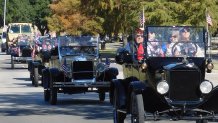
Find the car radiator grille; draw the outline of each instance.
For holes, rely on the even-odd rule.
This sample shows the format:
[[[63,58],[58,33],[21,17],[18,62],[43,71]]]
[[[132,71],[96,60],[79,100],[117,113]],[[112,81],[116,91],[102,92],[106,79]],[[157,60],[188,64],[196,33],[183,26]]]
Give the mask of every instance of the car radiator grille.
[[[93,63],[92,61],[74,61],[72,67],[73,65],[72,70],[72,76],[74,80],[87,79],[93,79],[94,74]]]
[[[198,101],[199,99],[199,92],[200,76],[200,72],[196,70],[174,70],[170,71],[168,75],[169,75],[169,80],[168,80],[170,88],[169,93],[169,98],[173,101]]]

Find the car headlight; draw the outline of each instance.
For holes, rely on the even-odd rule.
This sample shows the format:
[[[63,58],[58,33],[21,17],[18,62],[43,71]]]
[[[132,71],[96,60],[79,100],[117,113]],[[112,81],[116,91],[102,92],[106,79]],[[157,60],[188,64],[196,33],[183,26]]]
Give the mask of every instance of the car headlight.
[[[212,70],[214,67],[213,63],[208,63],[207,65],[207,69],[210,70]]]
[[[209,81],[203,81],[200,85],[200,90],[203,94],[207,94],[211,92],[213,88],[213,84]]]
[[[164,81],[160,81],[157,85],[157,92],[161,94],[166,94],[169,90],[169,83],[168,85],[167,81],[163,80]]]
[[[107,67],[107,65],[103,63],[98,63],[96,67],[96,70],[99,72],[103,72]]]

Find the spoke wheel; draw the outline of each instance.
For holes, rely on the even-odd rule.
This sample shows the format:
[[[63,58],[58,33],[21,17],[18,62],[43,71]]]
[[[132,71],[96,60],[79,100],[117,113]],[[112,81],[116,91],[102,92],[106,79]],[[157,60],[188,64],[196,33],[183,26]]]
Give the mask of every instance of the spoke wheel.
[[[34,67],[33,75],[34,73],[33,77],[34,75],[33,79],[34,83],[33,81],[35,87],[38,87],[39,85],[39,80],[38,71],[38,67]]]
[[[53,80],[51,76],[50,78],[50,94],[49,103],[52,105],[56,105],[57,101],[57,88],[53,87]]]
[[[196,123],[208,123],[208,120],[204,120],[203,119],[199,120],[196,120]]]
[[[11,56],[11,69],[14,69],[14,63],[13,56]]]
[[[119,100],[118,95],[116,89],[114,89],[113,104],[113,117],[114,123],[124,123],[124,120],[126,116],[126,114],[118,111],[118,106],[116,105],[120,102],[118,102]]]
[[[47,101],[45,102],[49,101],[50,97],[50,90],[46,89],[44,89],[44,101]]]
[[[144,123],[144,113],[145,115],[143,100],[142,94],[135,94],[135,92],[132,92],[131,95],[131,100],[130,111],[131,119],[131,123]]]

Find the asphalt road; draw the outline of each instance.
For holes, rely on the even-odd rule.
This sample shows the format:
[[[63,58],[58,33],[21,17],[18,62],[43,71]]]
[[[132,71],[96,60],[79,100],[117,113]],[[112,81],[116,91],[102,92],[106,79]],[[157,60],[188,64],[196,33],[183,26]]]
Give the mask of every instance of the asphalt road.
[[[112,107],[109,102],[107,93],[105,102],[98,102],[98,96],[96,93],[76,94],[70,95],[62,94],[58,94],[58,101],[57,105],[53,106],[49,104],[43,100],[43,89],[40,87],[33,87],[29,78],[29,74],[26,68],[26,65],[15,65],[15,69],[10,69],[10,55],[5,55],[1,53],[0,56],[0,117],[0,122],[3,123],[58,123],[62,122],[67,123],[102,123],[100,122],[108,123],[112,123],[113,121],[112,111]],[[218,83],[218,80],[216,80],[217,72],[206,75],[210,79],[216,81],[215,83]],[[121,67],[116,65],[117,64],[112,63],[111,66],[117,67],[120,69],[120,73],[119,78],[122,78],[122,71]],[[171,123],[188,123],[185,121],[176,121],[178,122],[171,121]],[[167,123],[170,121],[158,121],[158,123]],[[149,121],[145,123],[154,123]],[[193,123],[195,122],[187,122],[189,123]]]

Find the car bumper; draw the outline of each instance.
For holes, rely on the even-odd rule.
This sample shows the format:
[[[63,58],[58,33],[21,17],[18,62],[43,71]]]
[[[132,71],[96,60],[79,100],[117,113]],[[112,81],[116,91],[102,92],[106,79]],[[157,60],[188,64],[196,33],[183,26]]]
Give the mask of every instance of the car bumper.
[[[31,61],[32,59],[32,57],[13,57],[12,56],[13,60],[18,61]]]
[[[53,82],[53,87],[62,88],[66,88],[70,87],[68,88],[73,87],[84,87],[93,88],[97,87],[95,88],[108,87],[109,89],[110,85],[110,82],[93,82],[95,83],[89,82],[84,83],[80,82],[82,83],[76,82]]]

